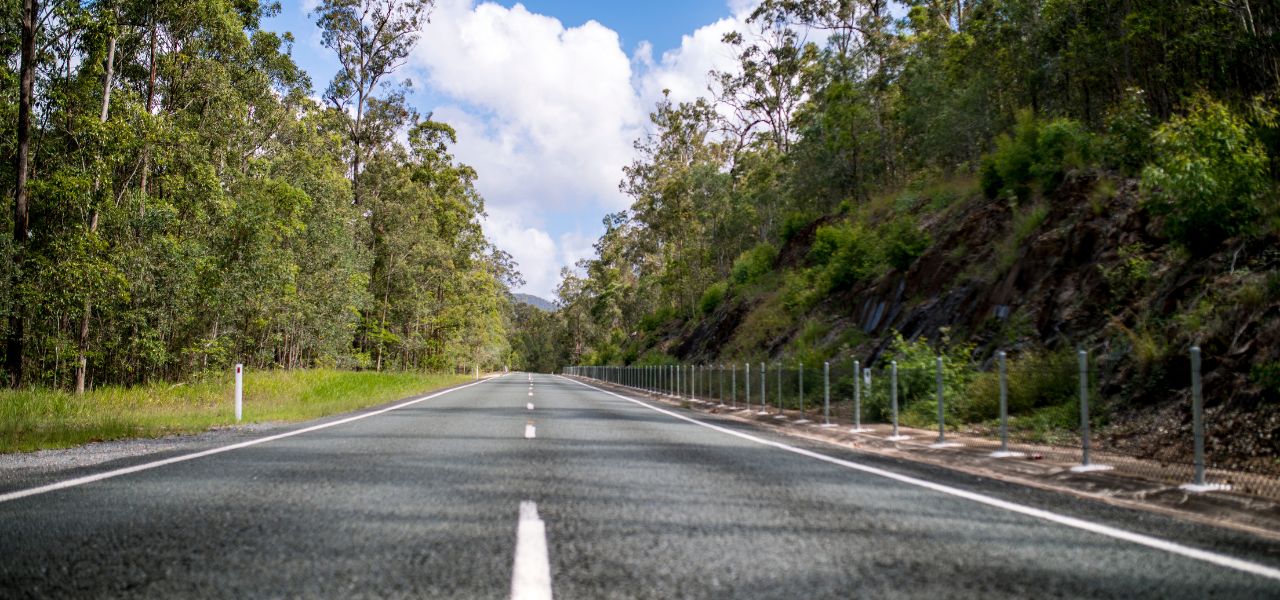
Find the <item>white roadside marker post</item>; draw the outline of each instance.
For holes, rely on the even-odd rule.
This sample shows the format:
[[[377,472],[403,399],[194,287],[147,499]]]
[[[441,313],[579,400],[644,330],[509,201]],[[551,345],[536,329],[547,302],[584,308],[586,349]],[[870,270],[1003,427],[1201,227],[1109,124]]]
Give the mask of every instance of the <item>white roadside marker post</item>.
[[[234,390],[235,412],[235,418],[236,422],[240,422],[242,418],[243,382],[243,365],[239,363],[235,364]]]

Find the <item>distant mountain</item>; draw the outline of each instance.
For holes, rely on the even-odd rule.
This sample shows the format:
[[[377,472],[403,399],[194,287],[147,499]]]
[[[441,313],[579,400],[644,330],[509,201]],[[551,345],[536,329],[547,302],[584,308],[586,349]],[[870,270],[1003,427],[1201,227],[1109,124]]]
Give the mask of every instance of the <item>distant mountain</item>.
[[[512,295],[516,302],[527,304],[539,309],[549,312],[553,312],[557,309],[554,303],[543,298],[534,295],[522,293],[516,293]]]

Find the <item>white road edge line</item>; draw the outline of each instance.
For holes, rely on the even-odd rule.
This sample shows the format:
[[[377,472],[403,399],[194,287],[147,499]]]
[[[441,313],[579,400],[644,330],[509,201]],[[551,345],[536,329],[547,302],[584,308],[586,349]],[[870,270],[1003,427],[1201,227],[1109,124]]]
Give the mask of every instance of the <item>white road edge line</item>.
[[[198,452],[113,470],[8,493],[0,494],[0,503],[82,485],[173,464],[214,455],[333,427],[375,416],[417,404],[440,396],[487,382],[489,378],[477,381],[431,394],[375,411],[361,414],[335,421],[284,433],[210,449]]]
[[[519,517],[510,596],[512,600],[552,600],[551,579],[545,528],[545,524],[538,516],[536,503],[531,501],[522,501],[519,508]]]
[[[560,376],[562,378],[595,390],[693,424],[757,443],[866,473],[886,478],[1020,514],[1117,539],[1274,580],[1280,581],[1280,570],[1256,563],[1187,546],[1166,540],[1015,503],[960,489],[829,456],[712,424],[651,405],[571,378]]]

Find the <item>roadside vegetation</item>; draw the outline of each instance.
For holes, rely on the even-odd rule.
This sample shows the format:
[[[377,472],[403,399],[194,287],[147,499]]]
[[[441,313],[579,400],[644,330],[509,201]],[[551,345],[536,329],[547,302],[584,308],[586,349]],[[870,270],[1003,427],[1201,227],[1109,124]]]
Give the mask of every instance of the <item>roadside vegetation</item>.
[[[739,56],[739,70],[710,73],[711,94],[695,101],[660,100],[621,184],[633,204],[608,218],[595,255],[565,275],[554,329],[560,363],[603,365],[780,361],[813,365],[829,359],[929,364],[937,354],[948,357],[949,423],[987,426],[994,417],[993,354],[1009,351],[1013,427],[1038,440],[1068,435],[1076,426],[1072,351],[1083,346],[1097,364],[1097,419],[1127,428],[1115,439],[1139,440],[1145,432],[1190,427],[1183,406],[1189,383],[1187,349],[1197,343],[1206,353],[1206,395],[1224,434],[1214,441],[1220,456],[1280,457],[1280,252],[1279,54],[1273,40],[1280,13],[1209,0],[1138,3],[1027,0],[911,1],[901,20],[875,1],[763,0],[751,15],[749,31],[725,35],[726,50]],[[902,416],[907,423],[932,423],[933,401],[922,384],[909,386]]]
[[[80,396],[64,390],[34,387],[17,390],[0,390],[0,452],[20,452],[73,446],[96,441],[198,433],[211,428],[235,424],[232,377],[206,374],[180,384],[153,383],[130,387],[102,386]],[[301,421],[373,406],[468,381],[469,376],[404,372],[356,372],[327,369],[301,369],[248,372],[244,377],[243,423],[260,423]]]
[[[520,280],[510,256],[490,244],[480,226],[486,203],[475,187],[477,172],[454,157],[455,129],[413,109],[398,71],[427,23],[434,3],[426,0],[357,1],[321,0],[312,7],[322,44],[341,66],[332,81],[313,81],[294,63],[292,35],[262,28],[281,7],[274,2],[147,0],[23,2],[0,2],[0,117],[3,121],[0,217],[0,351],[8,386],[77,392],[136,385],[155,391],[240,362],[253,369],[324,368],[447,372],[498,367],[509,361],[510,288]],[[367,48],[350,40],[376,38]]]

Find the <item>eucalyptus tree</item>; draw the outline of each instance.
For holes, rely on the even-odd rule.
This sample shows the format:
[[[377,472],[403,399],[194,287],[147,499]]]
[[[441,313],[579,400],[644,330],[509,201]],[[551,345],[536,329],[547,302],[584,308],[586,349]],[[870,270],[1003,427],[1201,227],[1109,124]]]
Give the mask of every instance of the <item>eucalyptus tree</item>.
[[[351,146],[351,170],[354,203],[361,204],[359,178],[365,151],[370,142],[365,119],[370,100],[379,85],[406,61],[422,28],[428,21],[435,0],[324,0],[312,11],[322,32],[322,43],[336,53],[340,68],[324,93],[324,99],[341,112],[349,114],[351,118],[347,124],[347,136]]]

